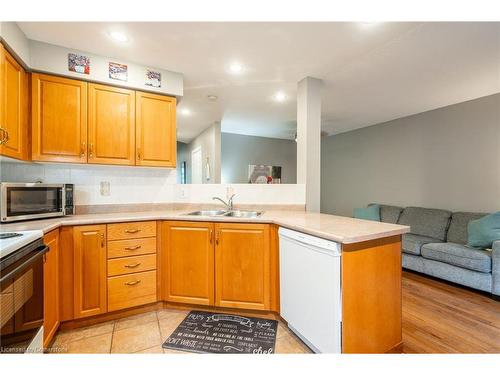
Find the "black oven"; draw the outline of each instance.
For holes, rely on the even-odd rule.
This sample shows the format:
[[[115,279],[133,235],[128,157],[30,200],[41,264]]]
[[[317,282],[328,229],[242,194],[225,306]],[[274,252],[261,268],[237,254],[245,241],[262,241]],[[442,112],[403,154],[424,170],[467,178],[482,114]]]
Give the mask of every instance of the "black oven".
[[[6,183],[4,182],[0,184],[0,216],[2,222],[7,222],[34,219],[54,217],[74,214],[73,195],[73,184],[54,184],[32,183]]]
[[[48,250],[42,239],[38,239],[0,260],[0,305],[1,310],[0,353],[14,353],[37,352],[42,350],[43,344],[44,282],[43,278],[44,260],[45,254]]]

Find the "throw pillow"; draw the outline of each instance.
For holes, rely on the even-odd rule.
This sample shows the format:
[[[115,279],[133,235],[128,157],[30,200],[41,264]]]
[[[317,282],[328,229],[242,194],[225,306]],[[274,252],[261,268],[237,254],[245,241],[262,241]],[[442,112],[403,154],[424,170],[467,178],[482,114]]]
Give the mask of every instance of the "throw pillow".
[[[376,221],[380,221],[380,206],[378,205],[371,205],[365,208],[355,208],[353,214],[354,218],[368,220]]]
[[[468,245],[473,247],[484,248],[491,248],[493,242],[500,239],[500,211],[495,213],[485,216],[479,219],[470,221],[468,225]]]

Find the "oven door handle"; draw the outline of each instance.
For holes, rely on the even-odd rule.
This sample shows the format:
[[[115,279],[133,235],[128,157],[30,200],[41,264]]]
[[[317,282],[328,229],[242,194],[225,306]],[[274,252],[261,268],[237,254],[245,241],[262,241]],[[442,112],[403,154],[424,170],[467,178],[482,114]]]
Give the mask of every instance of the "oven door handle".
[[[2,274],[0,280],[0,284],[2,284],[6,281],[13,278],[14,277],[23,271],[32,264],[44,255],[49,249],[46,245],[38,247],[36,250],[32,251],[37,253],[30,257],[24,262],[14,269],[13,269],[9,272],[5,274]]]

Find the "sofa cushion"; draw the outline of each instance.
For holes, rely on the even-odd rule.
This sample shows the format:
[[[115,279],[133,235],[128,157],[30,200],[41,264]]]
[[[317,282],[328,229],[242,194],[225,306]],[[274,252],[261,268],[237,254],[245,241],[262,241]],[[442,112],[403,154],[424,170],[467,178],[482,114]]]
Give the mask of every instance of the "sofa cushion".
[[[388,223],[396,224],[397,223],[401,213],[404,209],[402,207],[387,205],[379,205],[380,209],[380,221]],[[377,205],[373,203],[368,206]]]
[[[488,214],[482,213],[460,212],[453,212],[452,215],[450,225],[447,234],[447,241],[460,244],[466,244],[468,240],[468,236],[467,227],[470,221],[478,219]]]
[[[489,251],[473,249],[460,244],[448,242],[449,243],[431,243],[423,245],[421,251],[422,257],[443,262],[452,265],[475,271],[487,273],[491,272],[491,254]]]
[[[425,244],[438,242],[442,242],[442,241],[429,237],[416,235],[407,233],[402,235],[402,248],[403,252],[410,254],[417,255],[421,255],[421,247]]]
[[[408,207],[403,210],[397,224],[411,226],[411,234],[435,238],[444,241],[446,238],[446,232],[448,228],[451,212],[446,210],[415,207]]]
[[[468,245],[470,246],[482,248],[491,248],[494,241],[500,240],[500,211],[495,213],[487,215],[479,219],[469,222],[468,227]]]

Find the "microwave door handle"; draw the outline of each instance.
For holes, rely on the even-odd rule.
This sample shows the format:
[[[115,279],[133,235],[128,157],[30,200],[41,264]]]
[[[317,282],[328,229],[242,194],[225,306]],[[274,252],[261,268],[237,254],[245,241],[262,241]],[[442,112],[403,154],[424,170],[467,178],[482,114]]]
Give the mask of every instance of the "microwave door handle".
[[[19,274],[36,261],[44,255],[49,249],[47,246],[41,246],[36,250],[36,254],[32,256],[24,262],[17,267],[6,274],[2,274],[0,280],[0,284],[3,284],[4,282],[9,280]]]

